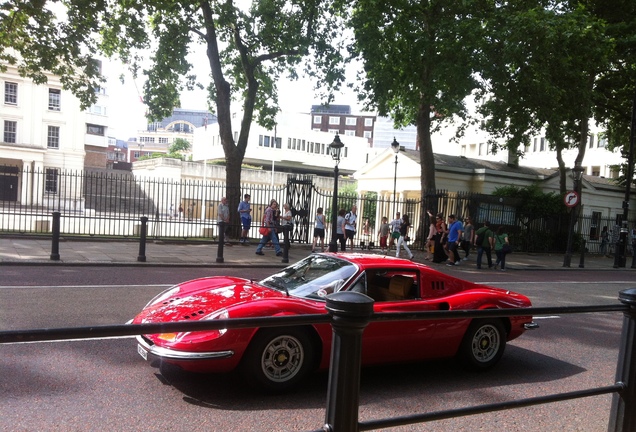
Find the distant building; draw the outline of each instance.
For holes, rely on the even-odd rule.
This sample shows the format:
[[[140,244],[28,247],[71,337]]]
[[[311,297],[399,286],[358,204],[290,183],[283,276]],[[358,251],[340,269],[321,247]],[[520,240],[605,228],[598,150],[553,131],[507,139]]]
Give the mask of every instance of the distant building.
[[[194,142],[194,130],[201,127],[204,129],[217,123],[217,117],[208,111],[204,110],[196,110],[175,108],[172,115],[158,122],[150,123],[145,131],[139,131],[138,136],[133,140],[128,140],[128,162],[134,162],[143,156],[149,156],[154,153],[167,153],[169,148],[177,138],[186,139],[192,146]]]
[[[352,114],[351,109],[349,105],[331,105],[327,106],[321,105],[312,105],[311,110],[311,130],[319,132],[327,132],[333,134],[338,134],[344,136],[362,137],[367,139],[370,146],[374,147],[374,136],[373,136],[376,114]]]

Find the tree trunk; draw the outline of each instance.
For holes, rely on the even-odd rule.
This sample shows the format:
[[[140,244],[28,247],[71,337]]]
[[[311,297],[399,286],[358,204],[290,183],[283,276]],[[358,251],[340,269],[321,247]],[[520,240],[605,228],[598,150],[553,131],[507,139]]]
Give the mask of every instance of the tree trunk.
[[[430,200],[430,195],[436,193],[435,174],[435,165],[430,132],[431,128],[431,118],[430,120],[431,111],[430,104],[424,100],[421,100],[417,116],[417,130],[416,145],[420,152],[421,186],[421,201],[426,204],[422,208],[422,221],[426,214],[426,210],[430,210],[435,213],[437,210],[437,202],[432,203],[428,206],[435,208],[425,208]]]

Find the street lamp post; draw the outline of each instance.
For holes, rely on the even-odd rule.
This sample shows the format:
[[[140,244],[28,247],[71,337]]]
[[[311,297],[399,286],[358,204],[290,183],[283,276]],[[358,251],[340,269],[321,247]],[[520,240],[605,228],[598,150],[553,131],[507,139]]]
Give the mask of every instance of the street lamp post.
[[[584,168],[577,164],[572,170],[573,182],[573,189],[576,193],[578,197],[576,203],[571,209],[570,218],[567,241],[566,252],[564,258],[563,267],[570,267],[571,261],[573,236],[574,226],[577,214],[577,208],[580,207],[581,198],[580,195],[580,183],[584,169]]]
[[[397,214],[396,213],[396,188],[397,172],[398,158],[398,154],[400,150],[400,145],[399,145],[394,136],[394,140],[391,144],[391,148],[395,154],[395,159],[394,178],[393,201],[393,215]]]
[[[334,182],[331,217],[332,219],[332,225],[331,240],[329,244],[329,252],[337,252],[337,219],[338,211],[337,206],[338,184],[338,165],[340,161],[340,154],[344,144],[341,142],[338,134],[336,134],[334,140],[329,146],[329,151],[335,162],[334,173]]]

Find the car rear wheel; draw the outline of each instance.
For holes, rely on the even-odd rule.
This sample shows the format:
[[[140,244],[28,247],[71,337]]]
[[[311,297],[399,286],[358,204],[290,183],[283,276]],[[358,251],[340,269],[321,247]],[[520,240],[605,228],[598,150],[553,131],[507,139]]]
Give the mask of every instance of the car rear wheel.
[[[506,335],[504,327],[500,320],[491,319],[489,320],[476,320],[471,323],[463,339],[459,354],[462,362],[469,368],[475,370],[485,370],[490,368],[496,364],[500,359],[504,352],[506,343]]]
[[[298,384],[311,369],[313,362],[314,350],[308,335],[302,329],[267,329],[259,331],[250,344],[244,356],[243,363],[243,373],[250,384],[254,384],[265,390],[277,392],[287,390]]]

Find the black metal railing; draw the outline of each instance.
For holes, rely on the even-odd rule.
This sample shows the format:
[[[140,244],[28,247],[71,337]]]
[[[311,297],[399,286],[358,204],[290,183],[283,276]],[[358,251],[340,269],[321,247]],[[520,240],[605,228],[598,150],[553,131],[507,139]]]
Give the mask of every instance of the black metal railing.
[[[60,229],[64,237],[122,238],[140,237],[140,217],[148,218],[147,237],[157,239],[217,240],[218,205],[223,196],[251,194],[252,224],[249,237],[258,238],[258,226],[271,199],[290,204],[294,221],[290,242],[312,243],[316,210],[321,207],[329,222],[332,216],[332,190],[319,189],[312,181],[312,176],[301,177],[289,175],[287,185],[243,184],[239,190],[229,189],[224,182],[178,179],[137,177],[128,172],[105,170],[68,171],[57,169],[35,169],[0,166],[3,182],[0,191],[0,233],[34,234],[47,235],[52,231],[52,212],[61,212]],[[466,192],[450,192],[443,189],[423,193],[419,199],[405,199],[369,192],[360,194],[343,192],[338,194],[338,207],[349,211],[354,204],[358,207],[357,235],[354,240],[357,248],[378,248],[378,233],[382,217],[392,220],[396,211],[409,215],[413,230],[408,234],[413,242],[409,247],[422,248],[430,225],[426,210],[438,211],[445,215],[471,216],[477,228],[489,219],[492,227],[505,226],[515,250],[533,252],[562,252],[563,244],[562,237],[568,228],[561,218],[536,216],[531,222],[519,220],[517,212],[520,200]],[[574,226],[574,251],[585,241],[587,252],[611,254],[615,250],[621,223],[618,219],[602,218],[596,214],[592,216],[581,216]],[[240,230],[237,214],[230,209],[232,216],[229,232],[237,234]],[[609,244],[602,244],[600,233],[605,225],[611,233]],[[632,228],[636,223],[633,219],[627,225]],[[627,253],[633,253],[629,241]]]
[[[326,306],[327,314],[257,318],[221,319],[208,321],[129,325],[121,325],[5,331],[0,333],[0,344],[70,339],[83,339],[172,332],[265,327],[298,326],[331,323],[333,332],[328,392],[324,425],[315,431],[351,432],[400,426],[481,413],[504,410],[605,394],[613,394],[612,404],[608,428],[609,432],[630,432],[636,429],[636,287],[619,292],[619,303],[610,305],[551,307],[497,310],[468,310],[373,314],[373,300],[365,295],[353,292],[338,292],[327,297]],[[362,333],[366,326],[373,321],[434,320],[442,319],[497,318],[516,316],[534,316],[562,314],[598,313],[599,312],[623,312],[624,316],[618,362],[615,382],[604,386],[547,395],[436,412],[362,421],[358,419]]]

